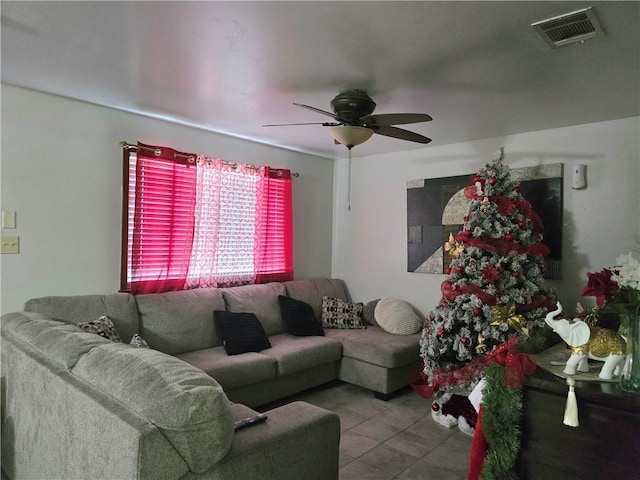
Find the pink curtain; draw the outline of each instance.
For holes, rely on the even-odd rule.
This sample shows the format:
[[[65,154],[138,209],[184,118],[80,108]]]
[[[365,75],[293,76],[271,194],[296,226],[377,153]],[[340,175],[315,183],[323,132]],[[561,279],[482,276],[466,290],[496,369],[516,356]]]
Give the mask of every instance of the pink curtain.
[[[127,191],[129,195],[127,237],[123,244],[128,256],[126,279],[127,288],[132,294],[162,292],[188,288],[219,287],[293,279],[292,188],[290,171],[228,163],[216,158],[210,158],[179,152],[169,148],[138,144],[137,155],[131,156]]]
[[[135,177],[135,209],[133,213],[133,232],[131,250],[130,292],[134,294],[143,293],[155,293],[184,288],[187,276],[193,238],[196,178],[195,162],[189,163],[189,158],[195,159],[196,155],[179,152],[165,147],[153,147],[138,143]]]
[[[293,222],[292,199],[292,186],[291,171],[283,169],[272,169],[266,166],[260,179],[259,187],[257,191],[257,205],[255,255],[256,283],[264,283],[274,281],[285,281],[293,279]]]

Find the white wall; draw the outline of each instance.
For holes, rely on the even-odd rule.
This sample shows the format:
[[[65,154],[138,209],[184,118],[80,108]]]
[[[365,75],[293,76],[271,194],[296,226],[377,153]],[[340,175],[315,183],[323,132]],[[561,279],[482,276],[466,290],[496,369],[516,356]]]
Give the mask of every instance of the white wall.
[[[473,173],[495,157],[501,146],[505,147],[506,163],[514,168],[553,163],[564,163],[564,191],[562,280],[548,282],[547,286],[556,288],[567,312],[572,312],[577,301],[582,300],[584,305],[593,305],[592,298],[580,297],[581,288],[586,282],[586,272],[613,265],[617,256],[640,248],[640,117],[555,129],[451,145],[427,147],[417,150],[352,159],[351,211],[347,210],[347,159],[338,160],[336,171],[336,188],[333,261],[333,276],[345,279],[354,300],[366,302],[384,296],[392,296],[406,299],[423,313],[430,311],[441,299],[440,287],[445,275],[407,273],[406,184],[408,180],[443,177]],[[571,190],[571,166],[577,163],[587,164],[588,187],[584,190]]]
[[[0,257],[2,313],[19,310],[27,299],[39,296],[115,292],[119,289],[120,266],[121,184],[122,168],[120,140],[158,144],[238,162],[288,168],[301,174],[294,181],[294,238],[295,244],[294,265],[297,278],[330,276],[331,258],[333,179],[333,160],[266,146],[120,111],[9,86],[2,84],[1,209],[17,212],[17,229],[1,231],[3,235],[20,235],[20,254]]]

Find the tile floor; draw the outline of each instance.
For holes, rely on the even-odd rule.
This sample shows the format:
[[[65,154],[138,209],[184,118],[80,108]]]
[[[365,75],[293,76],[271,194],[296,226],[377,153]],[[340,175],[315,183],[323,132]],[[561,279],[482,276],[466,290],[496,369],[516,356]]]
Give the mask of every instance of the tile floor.
[[[472,438],[456,428],[448,429],[434,422],[431,417],[431,402],[421,397],[408,387],[389,401],[376,400],[371,392],[349,384],[339,382],[328,388],[313,389],[286,400],[302,400],[338,413],[341,421],[340,466],[339,480],[465,480],[467,476],[467,467]]]

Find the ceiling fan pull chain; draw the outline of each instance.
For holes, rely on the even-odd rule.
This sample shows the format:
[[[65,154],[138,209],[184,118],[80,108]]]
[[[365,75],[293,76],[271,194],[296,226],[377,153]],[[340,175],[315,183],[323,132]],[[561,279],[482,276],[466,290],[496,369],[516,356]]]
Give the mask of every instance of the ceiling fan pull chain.
[[[348,147],[348,211],[351,211],[351,148],[353,147]]]

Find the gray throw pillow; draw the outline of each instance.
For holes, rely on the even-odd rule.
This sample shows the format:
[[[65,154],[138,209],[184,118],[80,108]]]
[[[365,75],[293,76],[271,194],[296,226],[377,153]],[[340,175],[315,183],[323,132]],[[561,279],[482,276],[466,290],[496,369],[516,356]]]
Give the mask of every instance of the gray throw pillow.
[[[366,322],[374,326],[379,326],[375,318],[375,308],[378,303],[381,299],[377,299],[369,302],[364,306],[363,313],[363,317]]]

